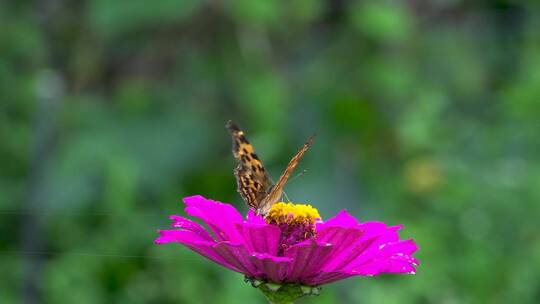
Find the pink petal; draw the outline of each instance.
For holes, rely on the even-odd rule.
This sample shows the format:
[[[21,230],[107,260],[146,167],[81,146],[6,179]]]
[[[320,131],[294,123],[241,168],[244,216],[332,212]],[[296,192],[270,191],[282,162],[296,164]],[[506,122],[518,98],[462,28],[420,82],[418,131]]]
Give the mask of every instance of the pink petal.
[[[360,265],[355,265],[352,263],[345,269],[334,271],[324,271],[315,277],[311,279],[306,283],[310,285],[317,285],[330,283],[336,281],[352,276],[360,275],[365,276],[370,276],[377,275],[381,273],[406,273],[413,274],[416,272],[415,267],[419,262],[411,255],[417,248],[413,241],[409,240],[406,241],[402,241],[384,246],[378,253],[374,259],[371,259]]]
[[[193,244],[198,242],[216,243],[210,240],[210,242],[206,239],[197,234],[191,231],[183,230],[158,230],[160,235],[155,241],[156,244],[163,244],[172,242],[176,242],[184,244]]]
[[[331,258],[328,260],[335,260],[339,259],[339,256],[342,256],[351,250],[357,243],[357,242],[364,233],[364,231],[358,228],[349,228],[334,226],[326,227],[322,229],[317,233],[316,238],[317,242],[322,243],[327,243],[332,244],[333,248],[332,247]]]
[[[293,261],[288,270],[287,275],[287,281],[292,282],[303,281],[320,271],[322,265],[324,264],[332,249],[332,245],[318,243],[313,240],[308,240],[290,247],[286,250],[284,256],[293,259]]]
[[[251,260],[250,257],[251,256],[244,247],[243,245],[239,244],[233,244],[229,242],[225,241],[212,246],[215,253],[228,263],[232,265],[236,268],[240,270],[240,272],[251,277],[258,277],[260,273]]]
[[[331,272],[322,272],[315,277],[305,283],[312,286],[325,284],[344,279],[355,275],[354,273],[341,271],[335,271]]]
[[[415,271],[415,266],[418,265],[418,261],[413,257],[409,255],[399,253],[393,255],[387,259],[387,263],[381,272],[390,273],[409,273],[414,274],[416,270]]]
[[[262,274],[262,278],[276,283],[280,283],[284,281],[291,263],[292,263],[292,259],[284,257],[277,257],[272,255],[266,254],[253,254],[250,258],[251,261]]]
[[[242,272],[232,264],[229,263],[214,252],[211,246],[215,245],[215,242],[209,242],[200,236],[195,233],[191,231],[183,230],[160,230],[159,233],[160,235],[155,241],[156,244],[163,244],[173,242],[179,243],[184,245],[192,250],[209,259],[223,266],[235,271]]]
[[[280,238],[281,230],[276,226],[265,224],[257,224],[243,223],[241,224],[237,223],[236,226],[241,236],[243,237],[244,243],[249,252],[262,253],[267,253],[271,255],[276,255],[278,250],[279,242]]]
[[[393,231],[388,229],[388,228],[384,223],[374,222],[367,222],[356,226],[363,232],[361,236],[340,252],[337,252],[333,257],[322,269],[327,272],[338,271],[342,269],[371,247],[377,247],[384,242],[380,237],[390,233],[398,235]]]
[[[383,256],[389,256],[389,254],[385,254],[381,249],[382,249],[389,244],[394,243],[399,241],[397,233],[393,231],[389,230],[387,232],[372,239],[368,242],[364,242],[363,244],[367,244],[367,246],[362,246],[362,250],[358,250],[354,252],[354,254],[350,255],[346,261],[340,265],[339,269],[349,269],[352,267],[357,267],[354,265],[360,265],[366,263],[371,260],[379,258]]]
[[[360,255],[352,262],[347,267],[347,269],[355,271],[365,275],[375,275],[383,272],[400,273],[415,273],[414,265],[418,265],[418,261],[411,255],[418,249],[413,240],[407,240],[403,241],[385,243],[379,246],[378,250],[372,250],[366,254]]]
[[[370,239],[376,236],[382,235],[391,232],[397,237],[398,237],[397,233],[394,233],[401,227],[399,226],[394,226],[388,227],[385,223],[381,222],[365,222],[361,224],[360,223],[359,228],[363,230],[364,232],[362,239]]]
[[[345,210],[342,210],[335,216],[322,223],[317,224],[317,231],[318,231],[323,228],[328,227],[338,226],[341,227],[355,227],[359,225],[358,221]]]
[[[199,195],[188,197],[183,199],[187,206],[185,210],[188,215],[202,219],[210,228],[214,233],[218,240],[237,242],[241,241],[242,239],[234,225],[236,223],[242,223],[243,219],[239,212],[231,205],[207,199]]]
[[[257,215],[254,210],[250,208],[246,217],[246,221],[247,223],[256,224],[266,224],[266,222],[262,216],[261,215]]]
[[[383,260],[377,260],[367,264],[363,265],[357,269],[352,270],[359,275],[370,276],[377,275],[381,273],[405,273],[414,274],[416,271],[414,267],[409,263],[405,261],[396,260],[392,259],[387,259]]]
[[[193,221],[183,217],[175,215],[173,215],[169,218],[173,220],[172,227],[176,228],[180,228],[186,230],[191,231],[202,237],[204,239],[208,241],[214,241],[214,240],[210,234],[206,231],[206,229],[196,222]]]

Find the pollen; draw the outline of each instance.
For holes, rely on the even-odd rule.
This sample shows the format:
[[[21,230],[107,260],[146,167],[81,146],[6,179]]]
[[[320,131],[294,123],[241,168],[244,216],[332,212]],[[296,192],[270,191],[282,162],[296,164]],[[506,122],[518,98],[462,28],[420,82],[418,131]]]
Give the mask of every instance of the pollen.
[[[313,225],[316,219],[320,219],[321,218],[318,212],[318,210],[310,205],[304,204],[297,204],[281,202],[273,204],[266,217],[267,223],[296,225],[298,224],[309,225]]]
[[[267,223],[279,227],[281,231],[278,252],[278,256],[282,256],[288,248],[302,241],[313,238],[316,233],[315,224],[317,220],[321,218],[317,210],[310,205],[279,202],[273,205],[265,218]]]

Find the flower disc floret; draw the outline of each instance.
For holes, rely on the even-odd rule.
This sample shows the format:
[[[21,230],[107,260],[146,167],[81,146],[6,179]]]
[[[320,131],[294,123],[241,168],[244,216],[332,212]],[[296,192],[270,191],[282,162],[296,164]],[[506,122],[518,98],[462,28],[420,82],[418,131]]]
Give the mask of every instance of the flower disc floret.
[[[280,235],[278,251],[278,256],[282,256],[288,248],[303,241],[313,238],[316,233],[316,221],[320,219],[320,216],[317,210],[310,205],[279,202],[272,206],[265,218],[267,224],[277,226],[280,230]]]
[[[307,204],[298,204],[279,202],[273,205],[265,218],[268,224],[272,224],[305,225],[314,225],[316,220],[321,218],[319,214],[317,209]]]

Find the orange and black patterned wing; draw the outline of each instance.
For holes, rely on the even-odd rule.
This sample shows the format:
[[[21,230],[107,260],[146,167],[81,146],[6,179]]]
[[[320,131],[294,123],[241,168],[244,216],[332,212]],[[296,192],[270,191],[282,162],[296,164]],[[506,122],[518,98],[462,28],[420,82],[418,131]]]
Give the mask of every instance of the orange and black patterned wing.
[[[225,125],[231,134],[233,141],[233,154],[239,164],[234,171],[237,182],[237,190],[249,207],[259,210],[262,201],[268,194],[273,185],[262,163],[256,153],[253,147],[246,138],[243,131],[238,128],[231,120]]]
[[[261,203],[257,211],[261,214],[266,214],[270,209],[272,205],[280,200],[283,192],[283,189],[288,179],[296,167],[299,161],[314,141],[314,136],[311,136],[306,142],[294,156],[290,161],[284,171],[275,185]]]

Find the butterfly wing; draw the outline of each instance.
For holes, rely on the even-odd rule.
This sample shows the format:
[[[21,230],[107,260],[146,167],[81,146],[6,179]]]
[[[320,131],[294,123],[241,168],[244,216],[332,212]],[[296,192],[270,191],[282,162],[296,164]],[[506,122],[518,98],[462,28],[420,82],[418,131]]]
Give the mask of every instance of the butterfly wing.
[[[258,213],[262,214],[266,214],[270,209],[272,205],[280,200],[282,195],[284,185],[285,185],[288,179],[296,167],[299,161],[314,141],[314,136],[311,136],[306,142],[294,156],[290,161],[284,171],[275,185],[261,203],[259,209],[257,209]]]
[[[253,147],[246,138],[243,131],[238,128],[231,120],[225,125],[231,134],[233,141],[233,154],[238,163],[234,172],[237,183],[237,190],[249,207],[259,210],[261,202],[268,194],[273,185],[262,163],[255,152]]]

